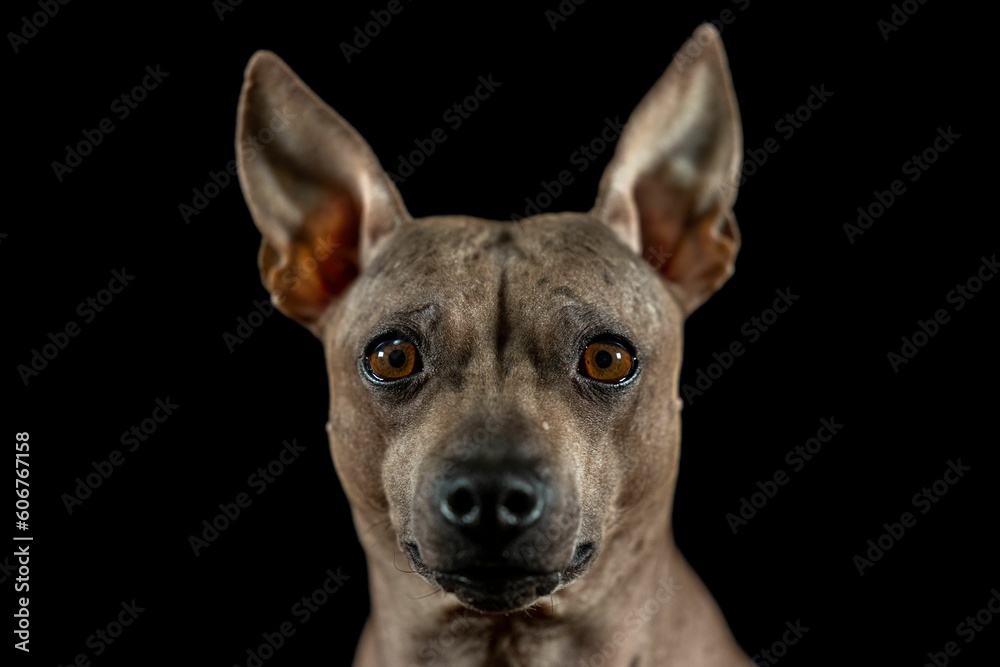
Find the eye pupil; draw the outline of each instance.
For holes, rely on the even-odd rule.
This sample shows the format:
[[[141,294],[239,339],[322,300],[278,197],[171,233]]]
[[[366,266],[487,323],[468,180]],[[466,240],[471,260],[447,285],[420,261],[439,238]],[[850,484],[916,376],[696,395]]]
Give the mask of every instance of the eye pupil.
[[[612,355],[608,352],[604,350],[600,350],[595,356],[595,361],[598,367],[604,369],[608,368],[612,364],[613,360]]]
[[[387,360],[391,366],[397,369],[403,367],[406,362],[406,355],[401,349],[396,349],[389,354]]]

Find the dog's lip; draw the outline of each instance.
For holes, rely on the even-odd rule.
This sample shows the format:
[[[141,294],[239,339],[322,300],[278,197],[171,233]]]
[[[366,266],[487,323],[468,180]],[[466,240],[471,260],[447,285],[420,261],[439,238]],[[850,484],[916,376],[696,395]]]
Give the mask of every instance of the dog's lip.
[[[423,571],[435,580],[442,576],[458,581],[462,580],[470,582],[514,581],[520,578],[553,574],[553,572],[536,571],[521,567],[497,565],[485,565],[462,568],[451,571],[433,571],[423,563],[418,546],[412,542],[405,542],[404,547],[414,568],[419,571]],[[558,573],[563,583],[568,584],[586,572],[593,563],[598,552],[596,544],[590,540],[578,543],[571,561],[565,569]]]
[[[597,548],[594,542],[587,541],[578,544],[573,557],[569,565],[563,572],[564,579],[568,581],[582,575],[589,567],[592,563],[597,553]]]
[[[486,566],[468,567],[446,572],[434,572],[435,578],[439,580],[444,579],[449,582],[454,582],[466,585],[475,586],[514,582],[543,577],[558,576],[560,572],[550,572],[530,570],[526,568],[495,565]]]
[[[517,567],[473,567],[447,572],[434,572],[434,579],[443,590],[453,594],[466,605],[477,611],[487,613],[507,613],[531,606],[537,599],[554,592],[560,582],[560,572],[540,572]]]
[[[414,542],[404,542],[403,546],[410,557],[414,570],[446,592],[454,594],[464,607],[482,613],[509,613],[520,609],[534,606],[538,600],[579,579],[592,565],[599,551],[596,542],[585,541],[578,543],[568,567],[560,571],[545,571],[500,563],[483,563],[445,571],[428,568],[421,558],[419,548]]]

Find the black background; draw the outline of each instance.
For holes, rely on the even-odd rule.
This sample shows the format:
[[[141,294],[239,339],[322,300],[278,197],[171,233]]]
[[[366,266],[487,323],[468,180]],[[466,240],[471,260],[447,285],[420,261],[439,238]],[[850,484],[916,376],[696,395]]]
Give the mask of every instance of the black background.
[[[888,2],[846,11],[831,3],[705,2],[664,5],[656,16],[630,3],[590,0],[552,29],[544,12],[559,6],[555,0],[528,8],[410,2],[349,64],[338,46],[387,3],[345,3],[320,11],[309,3],[246,1],[220,17],[210,1],[172,8],[71,2],[5,61],[6,198],[14,210],[3,217],[0,256],[6,295],[4,437],[31,432],[31,663],[67,664],[84,652],[97,664],[246,664],[246,650],[291,617],[291,605],[321,585],[328,567],[351,579],[267,664],[348,664],[368,609],[364,559],[325,444],[327,390],[319,341],[282,315],[271,316],[231,354],[222,338],[266,296],[255,265],[259,238],[234,179],[187,225],[178,210],[233,158],[235,112],[244,66],[255,49],[271,48],[364,135],[387,169],[439,126],[450,136],[399,189],[413,216],[456,212],[506,220],[570,164],[569,154],[599,134],[606,117],[627,116],[700,21],[720,19],[742,115],[746,149],[758,150],[770,136],[781,146],[744,184],[735,208],[745,240],[734,279],[686,324],[685,384],[742,334],[743,324],[770,306],[776,289],[789,288],[800,299],[684,412],[684,453],[674,513],[676,540],[720,603],[739,642],[751,655],[779,640],[788,620],[811,628],[780,662],[787,664],[921,664],[952,639],[962,647],[955,665],[986,664],[1000,637],[997,619],[966,645],[955,625],[983,608],[1000,579],[996,570],[996,478],[984,455],[995,442],[996,280],[958,311],[945,295],[998,250],[993,209],[992,128],[972,115],[990,106],[994,73],[985,67],[987,17],[964,11],[958,3],[927,2],[886,40],[876,23],[894,11]],[[197,558],[187,541],[293,438],[307,450]],[[851,561],[958,458],[972,469],[862,577]],[[813,436],[825,416],[845,427],[734,536],[725,517],[785,464],[785,453]],[[167,397],[181,407],[70,515],[61,498],[121,444],[120,436]],[[885,357],[941,307],[952,319],[896,374]],[[106,116],[117,126],[61,183],[50,166]],[[851,245],[842,227],[898,178],[907,191]],[[610,151],[576,177],[549,210],[587,210]],[[26,386],[17,369],[71,319],[82,331]],[[448,128],[440,116],[490,74],[502,84],[458,130]],[[86,639],[133,599],[146,611],[97,658]],[[115,118],[110,105],[157,65],[170,74],[125,120]],[[948,126],[961,137],[914,183],[901,167]],[[124,267],[136,278],[87,324],[75,309]],[[787,139],[774,126],[822,84],[834,95]],[[19,31],[38,5],[20,0],[4,8],[3,31]],[[14,575],[0,575],[10,600]]]

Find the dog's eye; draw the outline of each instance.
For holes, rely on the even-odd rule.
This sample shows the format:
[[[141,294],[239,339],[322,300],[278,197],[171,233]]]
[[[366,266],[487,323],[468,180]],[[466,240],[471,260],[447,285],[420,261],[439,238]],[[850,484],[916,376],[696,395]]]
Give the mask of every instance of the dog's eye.
[[[373,375],[380,380],[388,381],[402,379],[414,373],[418,368],[419,359],[416,348],[413,343],[400,339],[382,341],[374,347],[368,357],[369,367]]]
[[[621,382],[630,377],[634,367],[634,356],[621,344],[612,340],[604,340],[590,343],[586,348],[581,359],[581,370],[586,376],[602,382],[613,383]]]

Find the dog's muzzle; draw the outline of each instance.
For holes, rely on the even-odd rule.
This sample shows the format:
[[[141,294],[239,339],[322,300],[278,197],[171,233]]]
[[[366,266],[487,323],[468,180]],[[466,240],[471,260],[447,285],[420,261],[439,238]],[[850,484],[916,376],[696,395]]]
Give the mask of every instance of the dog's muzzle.
[[[492,460],[448,461],[440,472],[420,487],[414,529],[418,543],[404,543],[415,569],[468,606],[483,612],[508,612],[528,606],[574,576],[593,556],[593,545],[574,546],[579,527],[579,513],[574,493],[560,493],[545,471],[526,461]]]

